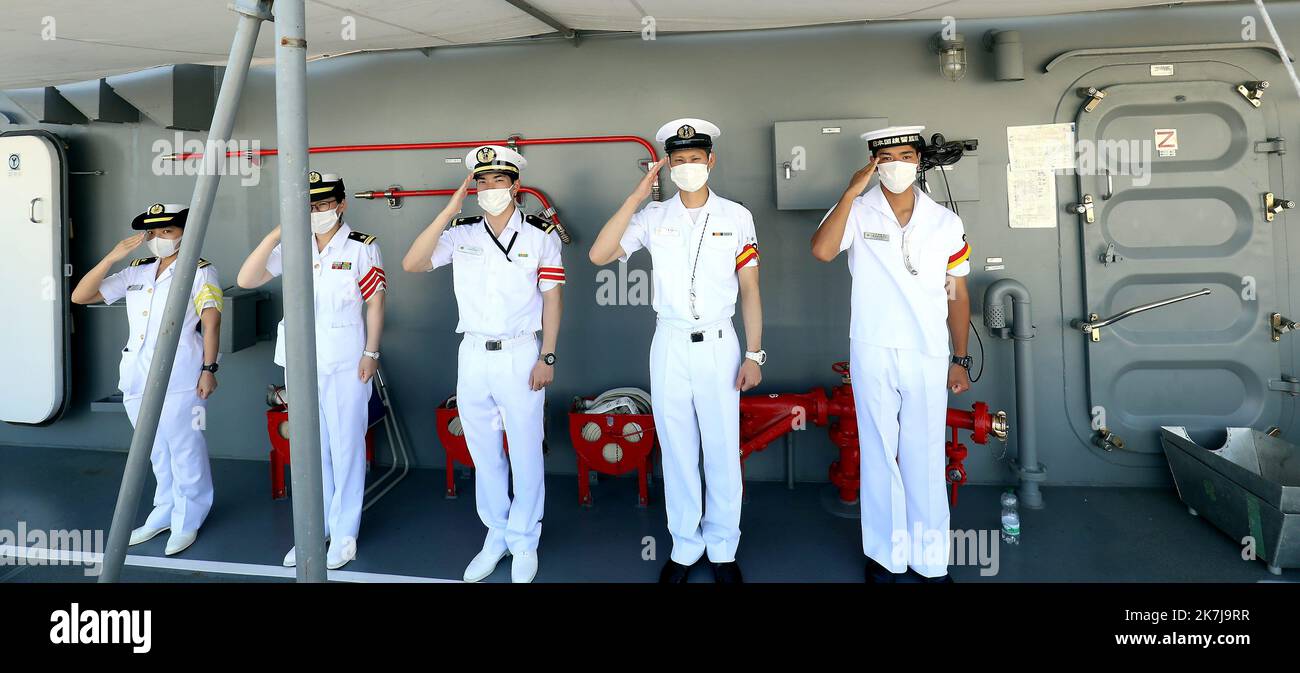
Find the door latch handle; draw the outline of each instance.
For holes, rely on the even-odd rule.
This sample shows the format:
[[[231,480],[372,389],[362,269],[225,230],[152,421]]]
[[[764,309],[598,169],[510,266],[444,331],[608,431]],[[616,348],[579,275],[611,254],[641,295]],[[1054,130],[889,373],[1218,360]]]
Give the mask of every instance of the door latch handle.
[[[1081,202],[1077,203],[1071,203],[1068,208],[1069,212],[1078,215],[1083,215],[1087,223],[1091,224],[1095,222],[1095,217],[1094,200],[1091,194],[1084,194]]]
[[[791,162],[783,162],[784,179],[789,180],[792,178],[792,167]]]
[[[1271,313],[1270,318],[1271,338],[1273,342],[1278,342],[1283,334],[1300,329],[1300,324],[1278,313]]]
[[[1264,211],[1265,219],[1268,223],[1274,221],[1276,215],[1281,213],[1287,210],[1295,208],[1296,204],[1293,200],[1277,198],[1273,192],[1264,193]]]
[[[32,223],[39,223],[36,212],[37,204],[42,200],[41,197],[34,197],[29,204],[29,221]]]
[[[1106,97],[1107,93],[1094,87],[1087,87],[1085,88],[1079,88],[1078,92],[1081,97],[1089,99],[1084,108],[1084,112],[1093,112],[1098,106],[1102,100]]]
[[[1270,85],[1268,81],[1260,81],[1256,82],[1248,82],[1238,85],[1236,89],[1251,105],[1257,108],[1261,107],[1263,93]]]
[[[1103,254],[1100,257],[1100,262],[1106,266],[1124,261],[1124,258],[1116,252],[1115,244],[1111,243],[1107,247]]]
[[[1101,319],[1095,313],[1090,315],[1087,321],[1079,320],[1072,320],[1070,324],[1072,328],[1090,336],[1091,340],[1095,342],[1100,341],[1100,328],[1113,324],[1136,314],[1190,299],[1210,294],[1210,289],[1204,288],[1197,291],[1132,307],[1107,318]]]

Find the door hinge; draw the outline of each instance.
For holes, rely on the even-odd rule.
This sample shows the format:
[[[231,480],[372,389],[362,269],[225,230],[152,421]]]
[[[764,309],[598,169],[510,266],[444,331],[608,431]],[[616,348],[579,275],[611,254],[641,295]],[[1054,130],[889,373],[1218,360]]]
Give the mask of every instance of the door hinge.
[[[1270,379],[1268,385],[1270,390],[1281,392],[1285,393],[1293,397],[1300,396],[1300,378],[1293,376],[1282,374],[1279,379]]]
[[[1257,108],[1261,107],[1263,93],[1269,86],[1269,81],[1260,81],[1256,82],[1248,82],[1238,85],[1236,89],[1251,105]]]
[[[1266,222],[1274,222],[1275,215],[1287,210],[1295,208],[1295,202],[1288,199],[1283,199],[1276,197],[1274,193],[1268,192],[1263,195],[1264,199],[1264,214]]]
[[[1286,139],[1279,137],[1277,138],[1269,138],[1264,141],[1259,141],[1255,143],[1254,151],[1257,153],[1268,153],[1272,154],[1285,155],[1286,151]]]
[[[1102,100],[1106,97],[1107,93],[1094,87],[1078,88],[1078,94],[1082,97],[1088,99],[1082,111],[1090,113],[1096,109]]]

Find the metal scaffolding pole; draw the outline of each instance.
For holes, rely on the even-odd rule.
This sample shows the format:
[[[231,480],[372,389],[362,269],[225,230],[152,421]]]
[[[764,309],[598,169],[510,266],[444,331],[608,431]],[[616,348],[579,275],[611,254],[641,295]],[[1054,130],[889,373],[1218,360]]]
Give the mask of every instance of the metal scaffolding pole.
[[[316,244],[310,229],[308,186],[308,142],[306,96],[305,0],[277,0],[276,5],[276,125],[280,161],[279,182],[280,221],[282,228],[283,280],[286,350],[286,387],[295,402],[289,404],[289,434],[295,450],[290,462],[293,505],[297,580],[301,582],[324,582],[327,578],[324,541],[324,515],[316,358],[313,281],[311,247]]]
[[[189,308],[189,289],[193,283],[221,172],[218,163],[225,154],[220,151],[230,139],[235,117],[262,21],[270,19],[270,0],[241,0],[230,8],[238,14],[238,21],[221,87],[214,109],[203,168],[199,173],[190,204],[190,211],[171,285],[176,291],[170,292],[166,302],[155,347],[110,529],[99,582],[115,582],[119,579],[142,490],[145,483],[149,460],[178,345],[184,313]]]

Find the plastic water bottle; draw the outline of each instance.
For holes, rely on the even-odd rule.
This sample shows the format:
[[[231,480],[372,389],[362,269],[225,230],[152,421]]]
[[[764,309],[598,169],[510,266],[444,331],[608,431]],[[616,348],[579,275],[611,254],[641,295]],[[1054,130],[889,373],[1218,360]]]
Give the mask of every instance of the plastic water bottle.
[[[1018,499],[1013,492],[1008,491],[1001,495],[1001,523],[1002,527],[1001,538],[1004,543],[1011,545],[1018,545],[1020,538],[1020,521],[1018,513]]]

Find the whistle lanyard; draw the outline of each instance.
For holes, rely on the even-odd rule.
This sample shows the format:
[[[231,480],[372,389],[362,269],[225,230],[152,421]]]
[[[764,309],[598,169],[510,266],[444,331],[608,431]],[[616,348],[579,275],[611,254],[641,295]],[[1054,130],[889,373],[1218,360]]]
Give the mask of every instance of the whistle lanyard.
[[[485,219],[484,223],[485,229],[494,243],[502,252],[505,256],[508,262],[512,262],[509,253],[513,246],[518,235],[518,231],[514,232],[508,245],[503,247],[497,237],[492,232],[490,225],[489,225]]]
[[[696,310],[696,271],[698,267],[698,262],[704,238],[707,233],[707,226],[710,214],[706,214],[706,218],[703,224],[692,269],[689,296],[689,304],[691,315],[696,320],[701,319]]]

